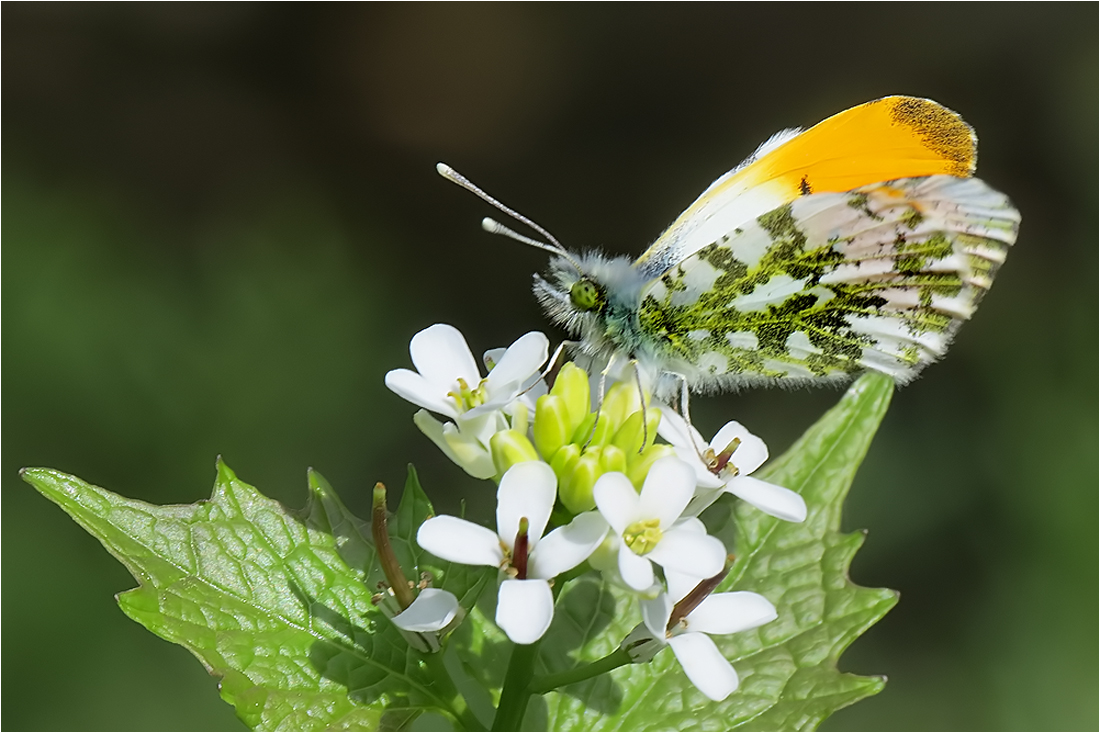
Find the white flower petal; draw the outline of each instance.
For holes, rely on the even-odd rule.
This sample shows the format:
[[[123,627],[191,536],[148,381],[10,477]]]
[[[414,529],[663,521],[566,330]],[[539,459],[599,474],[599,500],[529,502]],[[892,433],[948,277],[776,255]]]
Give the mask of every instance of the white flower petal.
[[[622,473],[614,472],[602,475],[593,487],[593,497],[600,513],[617,534],[621,534],[629,525],[644,518],[640,513],[640,498],[629,479]]]
[[[760,594],[745,591],[712,594],[705,599],[687,617],[689,630],[713,634],[732,634],[758,627],[777,618],[777,612],[773,604]]]
[[[534,375],[523,383],[523,393],[520,398],[527,403],[532,410],[535,408],[538,398],[548,393],[549,389],[546,383],[541,377],[541,372]]]
[[[662,418],[658,426],[658,434],[674,447],[690,448],[694,453],[696,449],[691,442],[694,436],[696,446],[700,449],[705,448],[706,443],[696,429],[688,424],[683,418],[669,406],[661,404],[655,404],[661,412]]]
[[[586,512],[574,518],[570,524],[552,531],[540,541],[531,556],[528,571],[528,577],[549,579],[575,567],[586,560],[601,544],[608,531],[608,524],[598,512]]]
[[[640,496],[640,511],[645,519],[655,518],[660,520],[661,529],[668,527],[681,516],[694,494],[696,483],[696,475],[694,469],[687,463],[675,456],[667,456],[654,462],[647,475]]]
[[[722,701],[738,688],[739,680],[732,666],[721,654],[712,640],[703,633],[684,633],[673,637],[668,641],[688,678],[702,693],[712,700]]]
[[[449,458],[458,465],[460,459],[452,450],[444,436],[444,424],[433,417],[425,408],[415,413],[413,417],[414,424]]]
[[[682,514],[683,517],[697,517],[705,510],[717,501],[725,492],[725,484],[719,480],[716,488],[706,488],[701,484],[697,486],[695,494]],[[717,477],[711,476],[717,480]]]
[[[668,594],[673,602],[678,602],[698,586],[698,584],[706,579],[695,575],[690,575],[666,568],[665,571],[665,577],[668,590]]]
[[[695,532],[679,527],[673,527],[665,531],[660,541],[646,556],[651,561],[675,571],[699,577],[709,578],[719,573],[725,567],[726,551],[721,541],[708,535],[700,535]]]
[[[496,433],[509,427],[506,416],[498,409],[486,409],[477,408],[458,415],[456,422],[462,433],[476,439],[485,449],[489,451],[491,439]]]
[[[442,589],[429,588],[422,590],[410,606],[392,619],[395,625],[408,631],[421,632],[432,632],[441,630],[449,624],[457,615],[459,608],[458,599],[451,593]]]
[[[415,334],[410,343],[410,354],[417,371],[429,382],[445,393],[456,388],[458,378],[464,379],[471,388],[477,387],[481,378],[476,362],[462,334],[454,327],[447,324],[435,324]]]
[[[654,577],[652,565],[649,559],[637,555],[625,545],[621,545],[618,554],[618,562],[619,572],[624,582],[630,587],[637,591],[647,591],[654,583]]]
[[[513,549],[521,518],[526,517],[529,523],[528,535],[529,548],[533,549],[543,534],[556,498],[556,475],[549,465],[538,461],[527,461],[513,465],[503,476],[497,494],[497,529],[500,539],[509,549]]]
[[[475,437],[461,430],[453,423],[447,423],[442,426],[443,438],[451,452],[447,454],[458,465],[473,477],[481,479],[493,478],[497,473],[490,450]]]
[[[666,630],[674,605],[673,599],[667,593],[663,593],[652,599],[640,599],[640,608],[645,626],[654,637],[664,643],[666,639]]]
[[[500,362],[507,350],[506,348],[496,348],[485,351],[483,357],[483,364],[485,365],[487,373],[492,371],[490,365],[496,366],[495,365]]]
[[[385,377],[385,383],[388,388],[402,398],[418,406],[452,418],[458,415],[457,407],[454,401],[447,397],[445,393],[418,373],[405,369],[397,369],[387,373]]]
[[[696,517],[683,517],[674,524],[675,528],[687,531],[700,535],[707,535],[707,530],[705,524]]]
[[[533,374],[537,373],[548,358],[549,341],[545,335],[539,332],[534,331],[526,334],[515,341],[507,350],[495,367],[490,371],[486,381],[490,398],[494,400],[498,398],[498,392],[507,385],[513,385],[514,392],[508,398],[513,398],[520,388]]]
[[[658,433],[672,445],[678,457],[690,465],[695,470],[697,484],[702,487],[716,489],[724,485],[724,481],[714,474],[700,456],[699,452],[707,448],[708,444],[694,427],[689,425],[682,417],[668,406],[657,404],[663,415],[658,427]]]
[[[515,644],[530,644],[541,638],[549,627],[553,617],[553,596],[548,581],[539,579],[517,580],[504,580],[500,587],[495,620],[497,624]]]
[[[739,423],[732,421],[721,428],[709,445],[717,453],[722,452],[735,438],[740,439],[740,443],[732,455],[731,462],[738,470],[740,475],[744,476],[750,474],[766,462],[768,455],[767,447],[763,440],[750,432]]]
[[[489,529],[460,518],[443,515],[430,518],[423,523],[417,532],[417,541],[420,547],[441,559],[468,565],[484,565],[497,567],[505,560],[497,535]]]
[[[726,490],[769,515],[791,522],[801,522],[806,519],[807,509],[804,499],[792,490],[748,476],[739,476],[732,479],[727,485]]]

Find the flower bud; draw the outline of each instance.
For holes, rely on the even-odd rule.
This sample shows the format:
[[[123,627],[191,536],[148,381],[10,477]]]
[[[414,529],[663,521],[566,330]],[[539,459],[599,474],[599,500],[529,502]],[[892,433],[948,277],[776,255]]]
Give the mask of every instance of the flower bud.
[[[549,460],[569,441],[575,427],[571,421],[566,400],[562,397],[552,394],[547,394],[537,399],[533,430],[534,442],[540,454]]]
[[[490,440],[490,445],[493,462],[497,470],[497,475],[501,476],[517,463],[539,460],[539,456],[531,442],[522,434],[515,430],[510,429],[497,432]]]
[[[510,406],[509,410],[511,418],[511,428],[522,434],[527,435],[529,424],[530,410],[524,402],[517,400]]]
[[[559,487],[564,485],[567,479],[581,455],[581,450],[579,446],[574,443],[568,443],[558,450],[553,456],[550,461],[551,466],[558,478]]]
[[[593,497],[593,488],[598,478],[603,472],[600,465],[600,450],[588,449],[575,463],[572,469],[563,479],[563,483],[559,488],[559,497],[566,509],[574,514],[578,514],[595,508],[595,501]]]
[[[612,472],[620,472],[625,473],[627,469],[627,455],[623,450],[614,445],[606,445],[600,451],[600,467],[603,473]]]
[[[636,457],[629,463],[626,475],[634,486],[636,490],[640,491],[645,479],[654,463],[661,458],[675,455],[675,451],[670,445],[660,444],[653,444],[639,455],[634,453]]]
[[[602,407],[611,416],[616,429],[625,420],[628,415],[641,409],[637,384],[634,380],[616,382],[608,391]]]
[[[562,366],[554,382],[549,394],[562,398],[565,402],[571,425],[574,432],[581,422],[590,412],[590,396],[589,379],[587,373],[572,362],[568,362]]]
[[[611,444],[626,453],[640,453],[645,446],[643,446],[643,432],[643,417],[641,411],[636,411],[627,417],[611,439]]]
[[[655,444],[655,441],[658,434],[658,428],[662,417],[660,409],[655,407],[650,407],[646,412],[646,427],[645,436],[646,442],[645,449]]]
[[[588,413],[581,421],[578,425],[572,436],[571,442],[583,445],[590,442],[589,438],[592,434],[594,425],[597,417],[596,413]]]

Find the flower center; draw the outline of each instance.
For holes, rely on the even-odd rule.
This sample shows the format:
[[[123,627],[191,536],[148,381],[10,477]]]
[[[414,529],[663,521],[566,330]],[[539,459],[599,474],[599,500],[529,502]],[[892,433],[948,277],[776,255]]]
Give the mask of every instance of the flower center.
[[[486,401],[487,397],[485,386],[486,379],[481,380],[476,388],[471,388],[465,380],[461,377],[457,379],[457,389],[447,393],[455,402],[460,412],[465,412],[481,405]]]
[[[740,438],[734,438],[724,450],[716,454],[713,449],[708,447],[704,453],[703,458],[709,469],[713,474],[722,478],[731,478],[739,475],[739,470],[735,465],[730,462],[733,454],[741,443]]]
[[[514,544],[514,549],[511,564],[516,572],[516,578],[520,580],[527,579],[529,547],[529,540],[528,536],[529,528],[529,521],[527,517],[521,517],[517,534]]]
[[[623,533],[623,538],[625,545],[638,555],[643,556],[653,550],[662,538],[663,534],[659,526],[659,519],[650,519],[636,522],[628,526]]]

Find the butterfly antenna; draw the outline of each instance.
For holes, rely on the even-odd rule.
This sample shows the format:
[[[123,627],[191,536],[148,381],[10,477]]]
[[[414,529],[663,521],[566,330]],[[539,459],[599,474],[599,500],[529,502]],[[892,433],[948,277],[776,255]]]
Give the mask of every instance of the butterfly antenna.
[[[490,218],[483,219],[482,228],[491,233],[503,235],[526,244],[554,253],[566,259],[580,272],[580,267],[567,252],[557,239],[541,226],[489,195],[460,173],[444,163],[437,163],[436,170],[442,177],[466,189],[509,216],[526,225],[546,238],[550,244],[532,239],[519,234]]]
[[[564,249],[560,249],[551,245],[525,236],[520,234],[489,217],[485,217],[482,221],[482,228],[489,233],[494,234],[501,235],[543,250],[553,253],[566,259],[579,271],[580,267]]]

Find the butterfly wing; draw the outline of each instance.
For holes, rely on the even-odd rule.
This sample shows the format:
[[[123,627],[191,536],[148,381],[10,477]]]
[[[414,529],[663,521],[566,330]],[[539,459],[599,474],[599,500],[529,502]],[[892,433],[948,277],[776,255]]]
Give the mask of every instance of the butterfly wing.
[[[663,370],[683,374],[696,389],[725,389],[754,384],[842,378],[864,370],[884,372],[903,384],[944,353],[955,331],[972,313],[1016,237],[1019,215],[1005,196],[977,179],[941,175],[865,185],[844,193],[811,194],[787,203],[716,239],[646,286],[639,311],[639,325]]]
[[[646,277],[655,278],[720,237],[763,214],[810,193],[842,192],[881,181],[942,174],[968,178],[976,165],[976,138],[972,130],[957,114],[932,101],[913,97],[891,96],[858,106],[833,116],[806,131],[783,131],[761,146],[748,160],[713,183],[661,236],[634,264]]]

